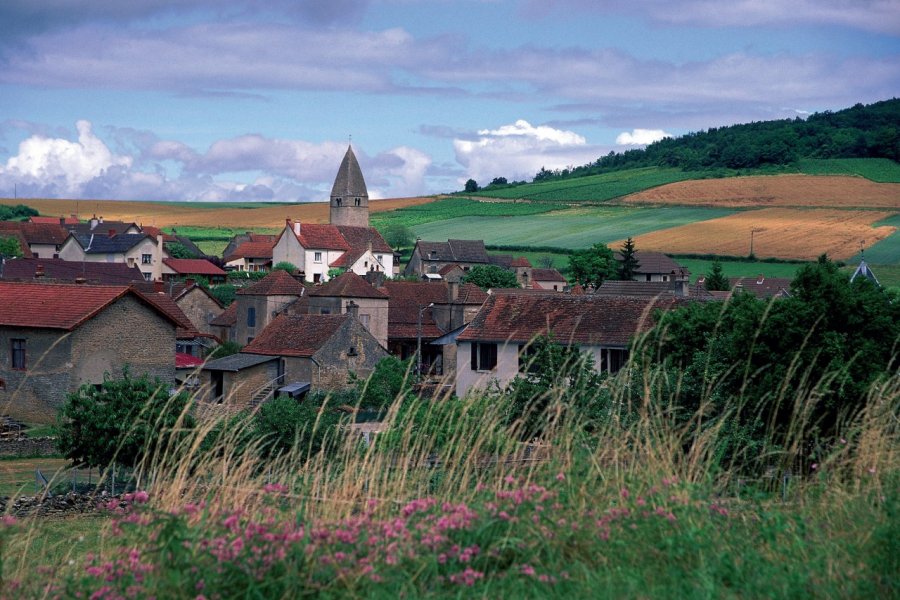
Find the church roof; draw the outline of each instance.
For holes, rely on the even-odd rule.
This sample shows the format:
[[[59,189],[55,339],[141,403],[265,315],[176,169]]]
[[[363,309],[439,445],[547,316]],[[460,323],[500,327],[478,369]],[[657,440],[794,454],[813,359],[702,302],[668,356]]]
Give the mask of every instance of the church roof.
[[[861,259],[859,264],[850,279],[851,282],[855,280],[859,276],[863,277],[869,280],[875,284],[881,286],[877,278],[871,270],[865,260]]]
[[[335,179],[331,194],[331,197],[368,197],[366,185],[358,162],[351,148],[349,145],[347,151],[342,161]]]

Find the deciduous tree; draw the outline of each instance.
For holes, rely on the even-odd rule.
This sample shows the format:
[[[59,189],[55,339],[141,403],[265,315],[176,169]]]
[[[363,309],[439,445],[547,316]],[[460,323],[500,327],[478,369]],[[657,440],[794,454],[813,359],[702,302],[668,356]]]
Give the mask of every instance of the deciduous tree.
[[[569,271],[574,281],[584,286],[590,286],[598,287],[606,280],[611,278],[616,273],[616,262],[612,251],[605,245],[601,243],[596,243],[591,248],[574,252],[569,258]]]

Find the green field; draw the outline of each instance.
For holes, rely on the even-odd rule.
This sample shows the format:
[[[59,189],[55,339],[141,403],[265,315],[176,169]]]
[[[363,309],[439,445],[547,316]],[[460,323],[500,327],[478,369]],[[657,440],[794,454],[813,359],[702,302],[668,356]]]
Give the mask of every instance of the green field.
[[[420,205],[386,212],[372,213],[370,219],[371,225],[380,229],[389,225],[401,225],[412,228],[415,226],[436,221],[442,221],[462,217],[504,217],[533,215],[557,210],[561,208],[558,204],[503,202],[482,202],[460,197],[451,197]]]
[[[512,217],[463,217],[417,225],[412,228],[415,234],[427,240],[466,239],[483,239],[487,245],[515,245],[548,246],[575,249],[588,247],[597,242],[605,243],[653,231],[726,216],[737,212],[731,209],[670,207],[658,208],[608,206],[610,207],[582,207],[536,215]]]
[[[864,253],[866,261],[871,264],[894,265],[900,265],[900,212],[886,219],[874,223],[873,226],[881,226],[888,225],[898,228],[893,234],[868,248],[866,248]],[[856,255],[851,262],[856,263],[860,260],[860,255]]]
[[[720,261],[723,271],[727,277],[754,277],[761,274],[769,278],[775,277],[780,278],[793,278],[795,273],[802,267],[804,263],[774,263],[755,261]],[[704,259],[690,259],[674,257],[674,260],[690,270],[692,282],[699,276],[710,273],[713,261]]]
[[[683,180],[698,178],[704,174],[693,172],[685,172],[679,169],[654,167],[645,167],[577,178],[529,184],[508,188],[481,191],[477,195],[498,198],[520,198],[538,201],[556,202],[577,201],[591,201],[602,202],[654,187]]]
[[[884,158],[850,158],[846,159],[802,159],[799,165],[802,173],[813,175],[849,175],[860,176],[875,182],[884,183],[900,183],[900,163]]]

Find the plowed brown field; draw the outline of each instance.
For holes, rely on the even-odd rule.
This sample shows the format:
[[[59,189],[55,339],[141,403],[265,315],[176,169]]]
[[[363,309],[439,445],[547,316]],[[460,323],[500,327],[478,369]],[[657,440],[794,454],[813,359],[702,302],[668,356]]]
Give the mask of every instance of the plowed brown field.
[[[871,227],[873,223],[892,215],[893,211],[818,209],[766,208],[741,212],[729,216],[649,233],[635,237],[636,248],[680,254],[714,254],[738,256],[748,255],[750,248],[751,231],[753,231],[753,251],[756,256],[813,260],[824,252],[834,259],[848,259],[859,251],[861,241],[867,247],[891,235],[897,228],[890,226]],[[625,240],[619,240],[608,245],[613,248],[619,248]]]
[[[626,196],[623,201],[627,203],[643,203],[731,207],[808,207],[831,208],[875,208],[900,209],[900,183],[876,183],[860,177],[839,176],[779,175],[684,181],[665,185]]]
[[[88,219],[93,215],[102,216],[107,220],[117,220],[161,227],[180,226],[243,228],[253,229],[282,227],[286,218],[311,223],[327,223],[329,214],[329,203],[303,203],[280,205],[261,204],[257,206],[247,205],[241,208],[218,205],[214,203],[165,203],[130,201],[34,199],[18,199],[0,198],[0,204],[25,204],[38,210],[42,215],[57,216],[77,213],[81,219]],[[371,212],[387,211],[431,202],[435,199],[431,197],[371,200],[369,206]]]

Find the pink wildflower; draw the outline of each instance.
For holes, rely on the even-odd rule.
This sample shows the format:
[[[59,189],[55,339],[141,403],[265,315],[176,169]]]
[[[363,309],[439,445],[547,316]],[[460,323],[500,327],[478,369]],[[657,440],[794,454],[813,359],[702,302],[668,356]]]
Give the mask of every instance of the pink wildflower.
[[[535,569],[531,566],[527,564],[523,564],[520,569],[520,573],[527,576],[534,576],[535,574]]]
[[[623,499],[627,499],[630,497],[630,493],[628,489],[623,487],[620,491],[620,495]]]
[[[564,473],[563,472],[559,472],[556,476],[557,481],[563,482],[566,478]]]
[[[814,471],[817,470],[818,466],[818,464],[817,463],[813,463],[810,465],[810,469]]]

